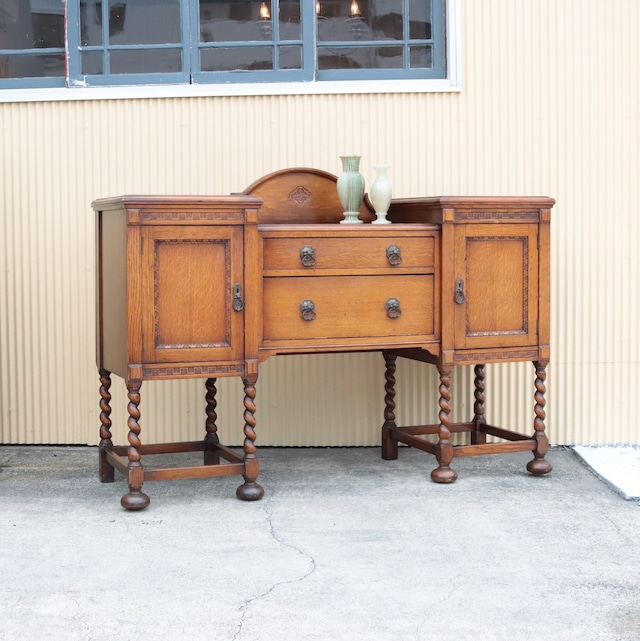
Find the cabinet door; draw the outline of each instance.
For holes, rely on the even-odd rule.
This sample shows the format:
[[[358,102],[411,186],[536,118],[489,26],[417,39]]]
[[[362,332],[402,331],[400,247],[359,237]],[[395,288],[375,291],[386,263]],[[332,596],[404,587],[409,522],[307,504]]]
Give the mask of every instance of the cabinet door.
[[[538,345],[538,227],[534,224],[517,224],[468,224],[457,226],[455,233],[455,280],[452,293],[455,300],[455,349],[470,349]]]
[[[244,356],[243,311],[234,309],[234,293],[243,286],[243,232],[241,226],[197,227],[159,226],[144,228],[142,234],[143,251],[142,264],[142,280],[143,358],[146,363],[233,361],[241,360]]]

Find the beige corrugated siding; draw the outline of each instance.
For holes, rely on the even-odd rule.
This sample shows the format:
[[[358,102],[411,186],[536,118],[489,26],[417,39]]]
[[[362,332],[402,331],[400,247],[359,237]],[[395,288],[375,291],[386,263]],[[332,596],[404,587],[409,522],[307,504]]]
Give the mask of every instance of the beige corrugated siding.
[[[547,425],[552,443],[640,443],[637,401],[640,378],[638,329],[640,233],[637,208],[640,201],[639,62],[640,3],[634,0],[605,3],[594,0],[467,0],[461,3],[463,88],[459,93],[184,98],[20,103],[0,104],[1,211],[0,364],[0,441],[4,443],[96,443],[98,439],[98,380],[94,362],[94,244],[91,200],[126,193],[222,194],[238,191],[269,171],[294,166],[311,166],[338,173],[340,154],[361,153],[363,173],[370,184],[373,163],[388,162],[395,195],[548,195],[557,198],[552,225],[552,361],[547,374]],[[280,445],[377,444],[382,420],[384,373],[380,354],[274,357],[264,364],[258,384],[258,443]],[[203,432],[204,382],[194,381],[143,384],[141,435],[146,442],[199,437]],[[532,424],[533,368],[529,363],[487,367],[488,416],[494,422],[528,430]],[[398,368],[398,419],[406,424],[436,420],[438,379],[431,367],[402,361]],[[239,380],[220,380],[219,423],[226,442],[241,442],[242,392]],[[473,403],[471,369],[462,368],[454,373],[454,419],[469,416]],[[113,379],[114,435],[125,442],[125,396],[121,379]]]

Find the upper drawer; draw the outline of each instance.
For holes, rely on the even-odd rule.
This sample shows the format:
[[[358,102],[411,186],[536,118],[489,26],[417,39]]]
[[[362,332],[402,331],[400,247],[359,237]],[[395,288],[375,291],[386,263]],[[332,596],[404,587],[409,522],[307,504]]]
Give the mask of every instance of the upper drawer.
[[[343,273],[356,273],[362,270],[376,270],[387,271],[391,269],[399,271],[412,270],[429,271],[433,269],[435,261],[435,234],[417,236],[343,237],[265,238],[263,248],[264,271],[291,271],[312,273],[316,270],[337,270]]]

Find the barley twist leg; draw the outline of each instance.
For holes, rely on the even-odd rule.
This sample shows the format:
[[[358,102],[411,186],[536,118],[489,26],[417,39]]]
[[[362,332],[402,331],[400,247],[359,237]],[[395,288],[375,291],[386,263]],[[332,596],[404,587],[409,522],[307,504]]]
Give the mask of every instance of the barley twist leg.
[[[545,398],[546,388],[545,384],[546,378],[546,369],[545,365],[539,362],[533,362],[536,370],[535,389],[535,402],[534,411],[535,415],[534,424],[534,438],[536,441],[536,446],[533,451],[534,457],[527,465],[527,470],[534,475],[542,475],[551,471],[553,466],[544,458],[549,448],[548,441],[545,432],[545,422],[546,415],[545,410],[546,402]]]
[[[114,470],[113,466],[109,464],[106,457],[107,449],[113,446],[111,430],[112,422],[110,418],[111,411],[111,395],[109,391],[111,384],[111,372],[101,367],[99,371],[100,381],[100,424],[99,463],[99,475],[101,482],[105,483],[114,481]]]
[[[259,471],[259,464],[256,455],[256,451],[255,443],[256,437],[255,428],[256,424],[255,415],[256,407],[255,402],[256,390],[255,385],[257,378],[257,374],[243,378],[245,396],[244,397],[244,419],[245,423],[244,428],[244,460],[245,470],[243,476],[245,482],[237,488],[236,492],[237,498],[247,501],[253,501],[261,499],[264,494],[264,490],[256,481]]]
[[[208,378],[205,384],[207,392],[206,395],[206,414],[207,418],[205,424],[206,430],[204,456],[204,465],[215,465],[220,464],[220,455],[217,446],[219,443],[219,438],[217,434],[217,416],[216,409],[217,405],[216,394],[216,378]]]
[[[475,430],[471,432],[471,444],[482,444],[486,443],[486,434],[482,431],[482,427],[486,424],[485,411],[485,373],[483,364],[477,364],[474,369],[475,378],[474,379],[474,398],[475,396],[473,422],[475,426]]]
[[[381,449],[381,455],[384,460],[395,460],[398,456],[398,441],[391,436],[391,429],[396,428],[395,413],[395,409],[396,405],[395,400],[395,387],[396,381],[395,377],[397,356],[384,352],[383,355],[385,362],[385,396],[384,423],[382,428]]]
[[[450,440],[451,435],[450,426],[451,426],[450,417],[451,408],[450,403],[451,395],[450,391],[451,383],[451,371],[441,371],[439,391],[440,394],[439,403],[440,410],[439,415],[440,424],[439,429],[439,438],[436,448],[436,455],[439,465],[431,474],[432,480],[439,483],[451,483],[455,481],[457,477],[457,473],[449,467],[453,457],[453,447]]]
[[[141,461],[141,442],[139,436],[141,430],[139,425],[140,413],[139,409],[141,380],[131,380],[127,384],[129,402],[127,408],[129,416],[127,423],[129,429],[128,438],[129,443],[128,452],[128,467],[127,471],[129,490],[121,499],[121,505],[128,510],[141,510],[147,507],[150,502],[149,497],[141,491],[144,480],[144,472]]]

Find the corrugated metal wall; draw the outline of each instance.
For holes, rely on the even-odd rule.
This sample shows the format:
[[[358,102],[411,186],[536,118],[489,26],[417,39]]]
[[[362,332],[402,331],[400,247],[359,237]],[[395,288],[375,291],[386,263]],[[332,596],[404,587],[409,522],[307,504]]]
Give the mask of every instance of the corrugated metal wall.
[[[603,3],[597,0],[470,0],[462,3],[463,92],[459,93],[188,98],[16,103],[0,104],[1,279],[0,300],[0,443],[96,443],[98,439],[98,381],[94,363],[94,245],[91,200],[126,193],[223,194],[240,190],[269,171],[292,166],[311,166],[339,173],[339,155],[360,152],[364,176],[371,182],[373,163],[388,162],[395,195],[548,195],[557,198],[552,225],[552,362],[548,370],[547,423],[552,443],[640,443],[636,400],[640,379],[638,328],[640,162],[639,102],[640,4],[634,0]],[[377,444],[382,420],[384,375],[380,354],[277,357],[265,362],[258,385],[258,443],[280,445]],[[203,381],[144,383],[141,425],[145,442],[199,437],[203,432]],[[528,430],[532,420],[533,368],[529,363],[488,367],[487,390],[489,419]],[[437,379],[429,366],[402,362],[398,369],[398,418],[405,423],[436,419]],[[220,381],[219,423],[226,442],[241,442],[242,391],[239,381]],[[472,408],[471,371],[462,368],[454,377],[455,416],[466,417]],[[114,435],[125,441],[125,396],[121,380],[113,380]]]

